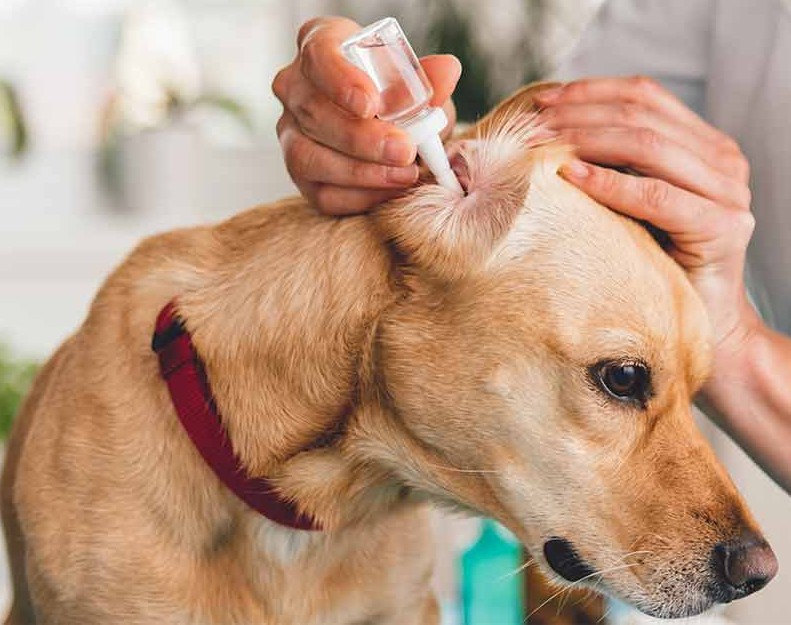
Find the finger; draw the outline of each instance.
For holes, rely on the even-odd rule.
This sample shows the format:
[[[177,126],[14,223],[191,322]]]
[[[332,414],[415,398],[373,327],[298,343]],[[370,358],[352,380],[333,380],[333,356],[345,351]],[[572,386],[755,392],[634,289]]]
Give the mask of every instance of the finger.
[[[457,119],[457,114],[455,105],[452,99],[447,99],[442,107],[448,120],[448,123],[445,128],[441,131],[440,136],[443,141],[447,140],[453,133]]]
[[[717,251],[716,247],[731,246],[737,249],[744,246],[749,239],[754,221],[750,212],[730,210],[709,200],[657,179],[637,177],[576,160],[563,166],[560,171],[561,175],[598,202],[616,211],[640,220],[644,220],[668,233],[677,249],[676,259],[689,269],[705,265],[713,259],[709,256],[722,255],[722,250]]]
[[[619,167],[628,167],[644,175],[660,179],[714,201],[738,208],[747,208],[750,202],[749,188],[719,173],[687,149],[654,131],[646,128],[584,128],[580,129],[568,129],[561,132],[563,137],[578,148],[577,153],[580,158],[595,163]]]
[[[418,170],[415,164],[404,167],[393,167],[354,159],[314,141],[296,129],[286,127],[279,135],[289,173],[295,181],[326,183],[342,186],[350,186],[366,188],[401,188],[414,184],[418,176]]]
[[[420,58],[420,62],[433,88],[434,93],[431,102],[431,106],[442,106],[450,97],[455,89],[462,72],[462,67],[460,62],[457,57],[447,54],[441,55],[432,55]]]
[[[459,60],[454,55],[432,55],[423,57],[420,61],[434,89],[434,94],[431,101],[432,106],[440,106],[444,111],[448,119],[448,123],[441,133],[441,138],[444,140],[451,136],[456,122],[456,109],[451,97],[461,75],[462,68]]]
[[[354,187],[344,187],[335,185],[310,183],[309,188],[300,189],[314,207],[321,212],[328,215],[341,216],[364,213],[379,205],[404,193],[404,189],[376,190]]]
[[[539,116],[540,121],[549,128],[557,131],[567,128],[602,128],[611,127],[652,129],[699,156],[706,164],[727,176],[736,176],[740,181],[743,177],[738,169],[743,165],[732,159],[724,158],[720,145],[716,142],[701,139],[698,135],[690,132],[686,127],[675,122],[647,107],[629,102],[614,102],[610,103],[561,104],[543,109]]]
[[[376,87],[368,76],[344,57],[341,51],[342,42],[360,29],[359,25],[349,19],[333,17],[311,20],[301,28],[298,40],[301,73],[333,102],[338,106],[352,114],[362,118],[372,118],[379,107],[379,97]]]
[[[293,86],[286,98],[285,105],[289,114],[293,115],[302,132],[318,142],[337,151],[357,159],[404,167],[414,162],[416,155],[416,147],[408,134],[396,126],[377,119],[362,119],[354,117],[342,110],[307,82],[302,82]]]
[[[728,139],[725,135],[710,125],[655,80],[644,76],[633,77],[591,78],[571,82],[557,88],[539,92],[534,96],[541,106],[564,104],[602,103],[623,101],[642,105],[653,109],[684,125],[690,130],[708,138],[723,141]]]
[[[328,214],[341,215],[357,214],[366,212],[389,200],[404,195],[404,189],[386,190],[374,190],[358,188],[340,187],[325,184],[319,191],[318,198]]]

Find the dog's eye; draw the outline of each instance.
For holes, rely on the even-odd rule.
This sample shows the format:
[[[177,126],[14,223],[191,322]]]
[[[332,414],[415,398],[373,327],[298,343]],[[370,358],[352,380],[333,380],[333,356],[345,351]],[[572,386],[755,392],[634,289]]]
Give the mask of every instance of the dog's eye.
[[[596,368],[596,377],[599,384],[606,392],[618,400],[637,402],[644,405],[648,398],[650,387],[650,376],[648,368],[640,362],[628,361],[608,362],[599,364]]]

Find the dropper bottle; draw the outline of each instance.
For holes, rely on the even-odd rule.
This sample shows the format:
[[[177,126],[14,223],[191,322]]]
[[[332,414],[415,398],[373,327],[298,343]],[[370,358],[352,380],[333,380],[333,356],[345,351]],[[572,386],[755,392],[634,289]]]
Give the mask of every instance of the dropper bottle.
[[[434,90],[396,19],[389,16],[366,27],[343,43],[341,49],[347,59],[365,72],[373,81],[380,94],[380,107],[377,114],[380,119],[394,123],[406,131],[417,146],[418,154],[433,174],[439,184],[460,194],[464,192],[450,165],[439,134],[448,124],[447,116],[441,108],[429,106]]]

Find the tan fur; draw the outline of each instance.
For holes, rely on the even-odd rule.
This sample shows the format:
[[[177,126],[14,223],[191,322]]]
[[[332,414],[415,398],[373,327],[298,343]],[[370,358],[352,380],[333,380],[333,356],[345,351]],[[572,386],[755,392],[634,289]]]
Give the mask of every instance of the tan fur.
[[[541,145],[523,113],[531,111],[530,89],[511,97],[458,143],[470,175],[471,195],[462,199],[429,184],[367,216],[339,219],[320,216],[297,198],[257,208],[217,225],[167,233],[143,242],[103,285],[82,327],[44,368],[17,423],[6,462],[2,504],[17,593],[9,623],[69,624],[114,623],[331,625],[411,623],[436,625],[439,614],[428,583],[433,557],[425,506],[431,502],[493,516],[511,528],[539,560],[543,541],[552,535],[571,537],[583,557],[605,573],[593,582],[649,610],[692,611],[706,603],[688,574],[704,583],[710,547],[753,524],[738,495],[691,421],[688,402],[707,372],[708,330],[703,308],[678,267],[665,256],[641,227],[597,205],[556,175],[569,150]],[[283,494],[328,527],[322,534],[299,533],[274,526],[225,491],[181,430],[149,345],[156,313],[173,297],[202,357],[231,442],[249,471],[275,479]],[[604,358],[635,355],[653,365],[658,389],[645,414],[609,402],[584,378],[588,366]],[[313,444],[327,431],[337,432],[331,443],[315,449]]]
[[[600,625],[608,623],[606,605],[602,596],[592,592],[588,589],[559,589],[557,585],[550,583],[536,566],[528,566],[524,572],[525,613],[529,616],[526,625]]]

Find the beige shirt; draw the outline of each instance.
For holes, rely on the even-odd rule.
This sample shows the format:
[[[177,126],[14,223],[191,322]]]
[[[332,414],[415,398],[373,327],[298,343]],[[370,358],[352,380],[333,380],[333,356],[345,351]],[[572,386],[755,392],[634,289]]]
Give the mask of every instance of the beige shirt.
[[[791,335],[791,0],[611,0],[604,4],[577,46],[556,73],[563,80],[586,76],[646,74],[658,79],[704,117],[738,141],[752,166],[753,210],[758,224],[747,256],[751,296],[769,323]]]

